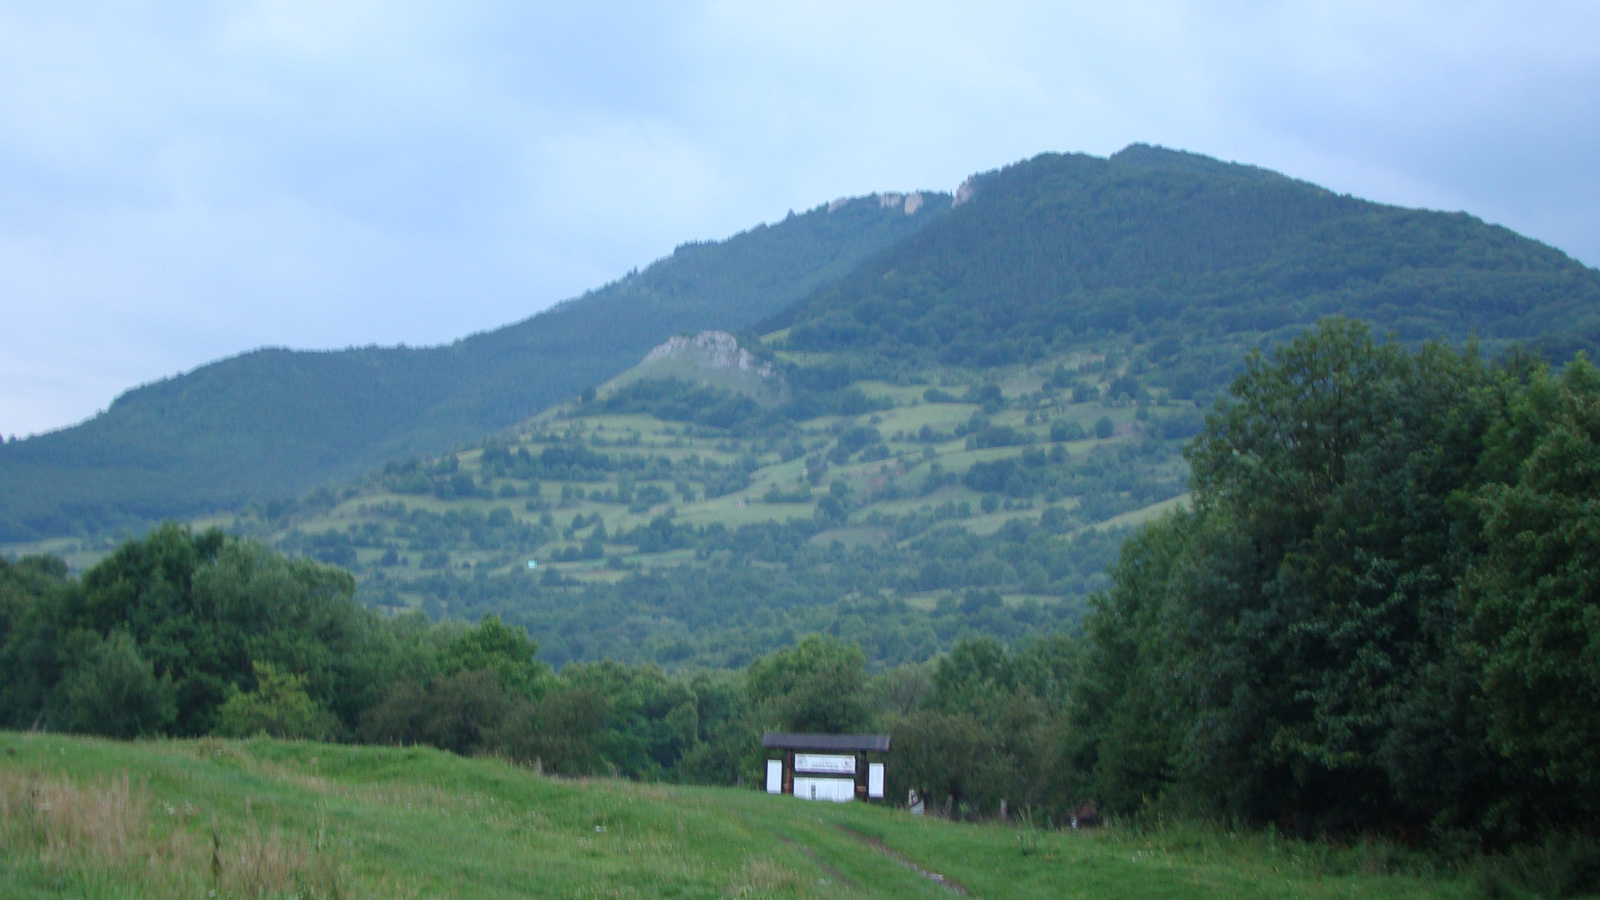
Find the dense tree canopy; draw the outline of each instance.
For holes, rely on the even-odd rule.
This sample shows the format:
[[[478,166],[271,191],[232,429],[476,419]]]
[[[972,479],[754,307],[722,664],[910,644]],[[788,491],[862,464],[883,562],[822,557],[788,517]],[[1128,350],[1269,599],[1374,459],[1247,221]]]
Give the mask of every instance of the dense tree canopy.
[[[1373,827],[1471,829],[1504,837],[1596,810],[1589,743],[1574,738],[1593,729],[1595,597],[1579,511],[1593,502],[1593,486],[1583,482],[1584,411],[1595,401],[1595,369],[1580,358],[1558,379],[1517,359],[1489,366],[1474,354],[1430,346],[1416,352],[1375,341],[1359,323],[1331,321],[1267,358],[1254,356],[1191,449],[1195,506],[1151,526],[1124,546],[1110,588],[1088,620],[1086,674],[1076,701],[1080,733],[1077,762],[1089,791],[1126,810],[1153,795],[1314,830]]]

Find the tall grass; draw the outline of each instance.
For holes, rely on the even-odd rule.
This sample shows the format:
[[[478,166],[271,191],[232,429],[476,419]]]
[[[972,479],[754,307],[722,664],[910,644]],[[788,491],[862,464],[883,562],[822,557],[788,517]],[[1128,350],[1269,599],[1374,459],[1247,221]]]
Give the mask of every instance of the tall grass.
[[[338,866],[332,856],[304,839],[275,828],[264,828],[251,816],[232,833],[226,833],[212,820],[209,841],[197,841],[189,825],[194,809],[155,804],[147,784],[123,773],[82,783],[68,776],[0,770],[0,846],[25,880],[65,881],[90,892],[118,883],[136,883],[152,896],[229,896],[237,898],[344,898]]]

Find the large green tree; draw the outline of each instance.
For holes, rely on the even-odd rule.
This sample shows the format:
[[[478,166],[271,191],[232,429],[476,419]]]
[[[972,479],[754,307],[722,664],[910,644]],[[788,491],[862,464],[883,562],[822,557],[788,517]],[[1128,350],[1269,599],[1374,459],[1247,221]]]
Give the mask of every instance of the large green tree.
[[[1471,657],[1481,673],[1494,744],[1505,754],[1573,792],[1580,807],[1600,810],[1600,371],[1581,358],[1556,376],[1539,369],[1491,431],[1484,467],[1496,478],[1472,495],[1472,509],[1482,520],[1483,554],[1465,581]]]
[[[1472,352],[1380,342],[1359,322],[1334,319],[1267,355],[1254,354],[1187,454],[1193,470],[1194,512],[1170,517],[1130,544],[1115,571],[1117,583],[1090,618],[1095,673],[1079,707],[1089,736],[1078,751],[1104,795],[1125,808],[1175,782],[1194,800],[1308,829],[1462,824],[1480,813],[1496,788],[1491,755],[1458,646],[1458,583],[1472,557],[1460,533],[1456,498],[1474,486],[1486,433],[1510,386]],[[1418,757],[1421,747],[1445,752],[1448,765]]]
[[[796,732],[846,733],[863,729],[869,720],[864,693],[866,682],[865,658],[859,646],[828,635],[815,634],[804,637],[795,647],[775,651],[752,662],[746,671],[746,689],[764,724]]]

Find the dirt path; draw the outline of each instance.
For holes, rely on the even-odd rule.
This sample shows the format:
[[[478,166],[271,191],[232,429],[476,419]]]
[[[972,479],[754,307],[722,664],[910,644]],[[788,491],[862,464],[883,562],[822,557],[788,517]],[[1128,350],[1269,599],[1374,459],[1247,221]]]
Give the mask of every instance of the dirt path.
[[[798,849],[816,864],[820,870],[841,886],[852,889],[856,888],[856,884],[843,874],[822,860],[813,848],[778,832],[774,830],[770,832],[781,842]]]
[[[960,896],[970,896],[961,884],[942,874],[924,868],[890,848],[879,839],[868,836],[843,825],[838,825],[839,830],[872,847],[912,871]]]

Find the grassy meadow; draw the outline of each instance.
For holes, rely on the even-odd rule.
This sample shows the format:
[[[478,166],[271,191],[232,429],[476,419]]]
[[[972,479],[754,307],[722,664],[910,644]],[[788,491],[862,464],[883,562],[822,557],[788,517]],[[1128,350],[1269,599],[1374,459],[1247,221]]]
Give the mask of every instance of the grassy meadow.
[[[109,898],[316,897],[874,897],[1411,898],[1472,896],[1469,883],[1394,872],[1402,858],[1385,845],[1341,848],[1197,826],[1050,831],[1019,824],[960,824],[879,806],[815,804],[743,790],[552,778],[493,759],[466,759],[430,749],[358,747],[261,739],[124,742],[15,732],[0,735],[0,896]]]

